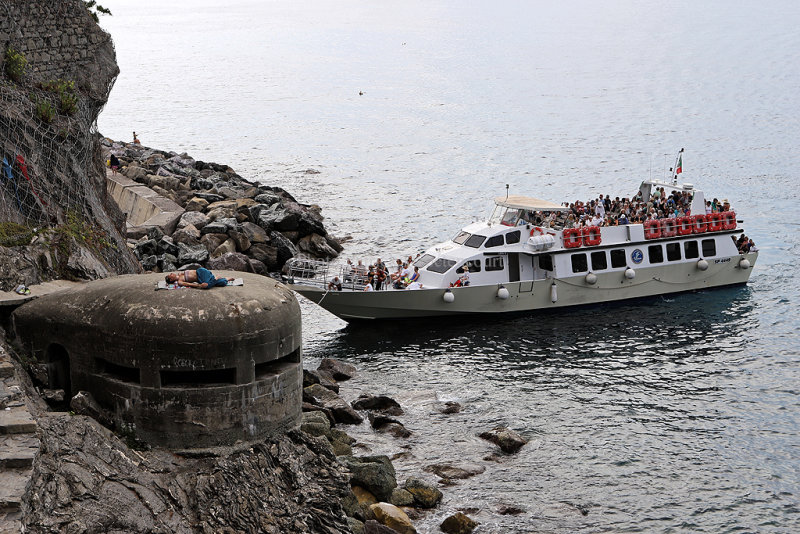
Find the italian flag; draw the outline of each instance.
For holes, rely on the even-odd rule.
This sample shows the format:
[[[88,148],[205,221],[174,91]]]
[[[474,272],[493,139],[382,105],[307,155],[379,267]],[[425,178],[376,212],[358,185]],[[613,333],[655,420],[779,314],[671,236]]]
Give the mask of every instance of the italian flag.
[[[675,174],[681,174],[682,172],[682,156],[683,155],[679,156],[679,160],[676,167]]]

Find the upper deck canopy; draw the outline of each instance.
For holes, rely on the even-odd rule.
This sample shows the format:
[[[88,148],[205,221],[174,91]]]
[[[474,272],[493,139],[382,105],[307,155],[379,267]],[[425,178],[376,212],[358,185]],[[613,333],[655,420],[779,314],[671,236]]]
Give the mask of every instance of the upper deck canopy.
[[[515,195],[506,197],[496,197],[495,200],[496,205],[513,209],[522,209],[532,211],[569,211],[568,207],[564,206],[548,201],[531,197]]]

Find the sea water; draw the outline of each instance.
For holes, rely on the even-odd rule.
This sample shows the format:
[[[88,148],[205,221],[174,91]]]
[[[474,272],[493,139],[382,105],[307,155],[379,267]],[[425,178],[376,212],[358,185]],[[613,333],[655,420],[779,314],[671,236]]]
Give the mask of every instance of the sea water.
[[[114,37],[121,73],[98,123],[102,134],[129,142],[134,129],[144,144],[230,165],[243,177],[286,188],[301,202],[321,205],[328,231],[347,240],[343,258],[392,261],[454,235],[462,225],[488,216],[495,196],[523,194],[559,201],[633,195],[642,179],[667,177],[679,149],[684,148],[682,182],[691,182],[710,197],[727,198],[762,252],[746,286],[549,314],[351,326],[304,301],[304,365],[314,367],[323,356],[343,359],[358,366],[359,376],[341,387],[349,400],[364,391],[397,397],[407,412],[400,420],[414,433],[406,440],[374,434],[366,425],[346,429],[370,447],[358,452],[396,455],[397,475],[436,478],[423,469],[432,464],[469,462],[486,468],[483,473],[443,488],[445,498],[437,509],[414,521],[421,532],[436,532],[443,517],[462,509],[481,523],[480,532],[795,532],[800,530],[800,451],[798,305],[800,122],[800,4],[793,2],[528,2],[184,1],[105,1],[114,14],[100,22]],[[476,435],[497,425],[512,427],[530,440],[517,454],[502,456]],[[445,416],[436,409],[446,400],[461,403],[462,412]],[[503,507],[519,507],[521,514],[502,514]]]

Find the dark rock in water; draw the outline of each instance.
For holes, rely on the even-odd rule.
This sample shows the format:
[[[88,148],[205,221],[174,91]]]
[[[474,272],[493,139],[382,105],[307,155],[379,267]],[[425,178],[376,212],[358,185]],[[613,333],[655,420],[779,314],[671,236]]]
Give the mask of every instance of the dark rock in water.
[[[455,465],[448,463],[443,463],[441,464],[434,464],[424,467],[423,470],[427,472],[431,472],[444,479],[466,479],[481,473],[485,472],[485,467],[481,465],[466,463]]]
[[[399,532],[387,526],[381,524],[372,518],[364,523],[364,527],[363,534],[400,534]]]
[[[339,385],[328,376],[326,374],[311,370],[303,369],[303,388],[316,384],[320,384],[328,389],[338,394],[339,392]]]
[[[409,506],[413,505],[414,501],[414,496],[405,489],[399,488],[395,488],[393,491],[389,501],[392,505],[400,507]]]
[[[407,479],[403,487],[407,491],[411,494],[418,505],[424,508],[433,508],[440,502],[443,496],[442,492],[435,486],[421,479],[412,477]]]
[[[329,372],[334,379],[338,381],[344,381],[356,376],[356,370],[355,366],[334,359],[324,358],[319,365],[318,370]]]
[[[303,389],[303,400],[330,410],[333,414],[337,422],[347,424],[359,424],[364,420],[347,402],[332,391],[319,384],[315,384]]]
[[[500,426],[488,431],[482,433],[478,436],[497,445],[506,453],[513,453],[519,450],[527,441],[514,431],[504,427]]]
[[[335,425],[336,423],[335,417],[334,417],[332,412],[328,409],[318,406],[306,401],[302,402],[302,412],[318,412],[324,414],[329,421],[331,425]]]
[[[206,261],[208,257],[208,252],[205,246],[201,245],[193,246],[189,246],[183,243],[179,243],[178,246],[179,247],[178,262],[182,264],[191,263],[201,263]]]
[[[341,456],[337,459],[351,472],[351,485],[359,485],[371,492],[378,500],[385,501],[391,497],[392,492],[397,486],[394,468],[389,458],[385,455],[360,457],[350,456]]]
[[[457,512],[457,513],[447,518],[441,523],[440,528],[443,531],[447,534],[470,534],[477,526],[479,524],[461,512]]]
[[[460,403],[453,401],[447,401],[441,405],[437,408],[440,413],[446,414],[450,414],[459,413],[462,407]]]
[[[403,411],[400,405],[396,400],[384,395],[379,395],[361,394],[352,404],[353,408],[360,410],[376,410],[388,415],[403,415]]]
[[[207,263],[208,268],[212,270],[228,270],[246,272],[253,272],[253,268],[250,264],[249,258],[243,254],[236,252],[228,252],[219,257],[208,260]]]
[[[401,422],[385,415],[370,412],[368,415],[372,428],[373,428],[382,432],[391,434],[397,437],[401,437],[405,438],[410,436],[411,432],[405,428]]]
[[[255,196],[254,200],[258,203],[263,204],[267,206],[271,206],[280,202],[280,197],[271,193],[263,193]]]
[[[339,241],[329,234],[325,236],[328,246],[329,246],[338,253],[340,253],[343,251],[343,247]]]
[[[53,414],[38,421],[42,446],[33,468],[30,488],[41,488],[31,493],[23,520],[27,532],[123,532],[137,534],[158,532],[188,534],[199,532],[301,532],[311,534],[328,534],[348,531],[348,524],[340,503],[350,492],[347,474],[330,452],[329,446],[296,430],[237,452],[221,452],[219,456],[188,458],[159,451],[132,451],[112,433],[86,417]]]
[[[501,515],[518,515],[524,513],[525,509],[512,505],[500,505],[497,509],[497,513]]]

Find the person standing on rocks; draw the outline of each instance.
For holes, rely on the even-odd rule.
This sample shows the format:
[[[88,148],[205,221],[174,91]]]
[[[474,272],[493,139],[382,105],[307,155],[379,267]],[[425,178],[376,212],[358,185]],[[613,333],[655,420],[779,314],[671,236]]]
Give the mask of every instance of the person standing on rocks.
[[[109,160],[110,166],[112,170],[113,175],[116,175],[118,170],[120,166],[120,162],[118,158],[112,153]]]
[[[133,131],[133,143],[138,145],[141,144],[139,139],[138,139],[137,135],[135,131]]]

